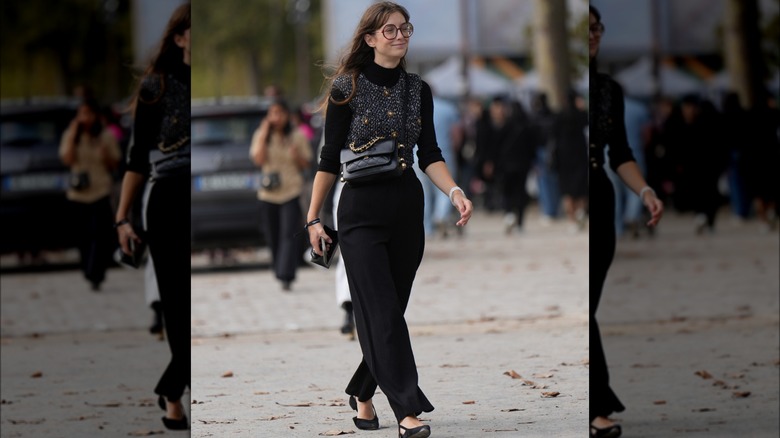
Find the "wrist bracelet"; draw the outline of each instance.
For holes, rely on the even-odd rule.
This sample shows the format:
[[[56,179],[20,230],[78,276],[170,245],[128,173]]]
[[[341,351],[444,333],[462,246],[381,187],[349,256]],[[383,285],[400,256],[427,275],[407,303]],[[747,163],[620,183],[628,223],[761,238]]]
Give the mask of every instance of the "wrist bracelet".
[[[114,224],[114,228],[117,228],[123,225],[128,224],[131,222],[126,218],[120,220]]]
[[[649,191],[650,192],[652,192],[655,196],[655,191],[649,186],[647,186],[642,189],[641,190],[639,194],[640,199],[643,200],[644,196],[645,193]]]
[[[456,186],[451,189],[450,188],[449,195],[448,195],[451,202],[454,206],[454,201],[453,196],[456,191],[460,191],[463,196],[465,197],[465,193],[460,187]]]
[[[304,229],[307,229],[311,226],[317,224],[321,222],[320,218],[316,218],[311,221],[305,224]]]

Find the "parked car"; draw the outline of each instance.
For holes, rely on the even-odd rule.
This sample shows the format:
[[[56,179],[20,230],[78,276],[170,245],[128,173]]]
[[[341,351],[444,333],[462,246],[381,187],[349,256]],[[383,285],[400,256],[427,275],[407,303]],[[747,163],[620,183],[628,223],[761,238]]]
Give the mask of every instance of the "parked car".
[[[191,251],[263,246],[265,242],[261,230],[261,223],[257,192],[263,175],[248,156],[253,133],[267,113],[268,101],[260,101],[203,104],[194,102],[192,106],[191,225]]]
[[[77,102],[69,100],[34,103],[2,100],[0,104],[0,223],[3,229],[3,236],[0,240],[0,253],[21,252],[36,253],[45,249],[66,249],[76,246],[74,233],[70,232],[72,223],[65,194],[69,180],[69,170],[60,160],[58,151],[62,134],[76,113]]]

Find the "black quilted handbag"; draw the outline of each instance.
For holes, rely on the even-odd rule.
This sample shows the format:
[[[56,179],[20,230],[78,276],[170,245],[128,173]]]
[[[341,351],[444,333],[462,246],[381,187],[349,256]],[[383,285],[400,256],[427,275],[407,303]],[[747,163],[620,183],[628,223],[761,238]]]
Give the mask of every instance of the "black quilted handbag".
[[[394,138],[377,137],[363,145],[355,147],[350,146],[341,150],[340,156],[341,168],[341,181],[352,184],[362,184],[375,182],[397,177],[401,175],[407,166],[404,159],[400,156],[400,151],[405,145],[401,144]],[[402,107],[404,112],[400,138],[404,139],[407,120],[408,77],[405,77]]]

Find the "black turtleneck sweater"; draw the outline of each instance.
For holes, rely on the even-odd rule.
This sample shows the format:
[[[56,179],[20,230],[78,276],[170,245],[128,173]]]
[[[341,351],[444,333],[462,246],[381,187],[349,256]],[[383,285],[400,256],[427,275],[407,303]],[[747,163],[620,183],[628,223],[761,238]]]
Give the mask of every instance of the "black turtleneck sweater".
[[[320,157],[319,170],[337,175],[340,170],[340,150],[345,147],[352,119],[352,110],[348,104],[340,105],[330,102],[326,113],[325,130],[325,141]],[[420,134],[417,142],[418,150],[417,154],[419,167],[423,170],[429,165],[438,161],[444,161],[436,140],[436,136],[433,121],[433,102],[431,89],[426,82],[422,80],[420,113],[422,121]],[[392,69],[382,67],[373,62],[364,68],[362,72],[369,81],[377,85],[390,88],[396,84],[400,77],[402,70],[400,66]],[[337,101],[343,101],[346,97],[337,89],[333,86],[330,96]]]
[[[148,176],[151,168],[149,151],[157,146],[160,141],[162,124],[165,114],[170,114],[174,112],[173,108],[165,108],[167,104],[175,106],[176,113],[187,115],[187,120],[180,121],[189,136],[189,129],[191,69],[189,65],[179,62],[170,73],[164,75],[164,84],[160,82],[161,76],[154,73],[146,76],[142,81],[141,88],[136,106],[133,129],[133,139],[127,154],[127,169]],[[176,89],[177,96],[169,95]],[[179,84],[168,84],[172,80]],[[161,95],[166,92],[168,96]]]

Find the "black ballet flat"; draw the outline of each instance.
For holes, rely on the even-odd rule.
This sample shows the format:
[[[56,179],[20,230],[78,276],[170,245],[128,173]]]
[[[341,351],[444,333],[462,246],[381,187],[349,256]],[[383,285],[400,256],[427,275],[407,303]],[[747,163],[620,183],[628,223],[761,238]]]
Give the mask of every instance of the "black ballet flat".
[[[362,419],[356,416],[352,418],[355,425],[358,429],[365,430],[377,430],[379,427],[379,419],[374,408],[374,418],[370,420]],[[349,405],[353,410],[357,411],[357,404],[354,396],[349,398]]]
[[[399,424],[399,428],[404,430],[403,435],[399,430],[399,438],[425,438],[429,437],[431,433],[430,426],[424,425],[410,429],[407,428]]]
[[[590,427],[590,438],[616,438],[621,436],[622,432],[621,426],[617,424],[609,427],[603,428],[598,428],[592,425]]]
[[[170,430],[188,430],[188,422],[186,416],[181,419],[171,419],[166,417],[162,417],[162,420],[166,428]]]

